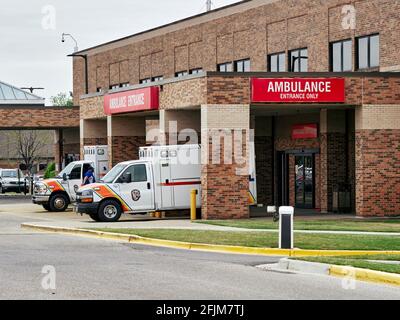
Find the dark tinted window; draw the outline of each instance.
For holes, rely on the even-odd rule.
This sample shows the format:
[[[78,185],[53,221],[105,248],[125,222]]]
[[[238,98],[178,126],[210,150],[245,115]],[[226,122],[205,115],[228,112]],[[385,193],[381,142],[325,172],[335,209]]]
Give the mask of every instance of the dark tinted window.
[[[177,77],[182,77],[188,75],[188,71],[181,71],[179,72],[178,72],[174,75]]]
[[[352,40],[347,40],[331,43],[331,47],[330,51],[331,57],[331,71],[337,72],[348,71],[352,71]]]
[[[306,49],[299,49],[290,51],[289,56],[290,57],[289,62],[289,70],[292,72],[307,72],[308,70],[308,49],[304,48]]]
[[[279,53],[277,54],[272,54],[268,56],[268,71],[271,72],[285,72],[286,70],[286,54],[284,53]]]
[[[357,39],[357,65],[358,69],[365,69],[379,67],[380,63],[380,52],[379,35],[374,35],[370,36],[362,37]]]
[[[146,84],[151,82],[151,78],[148,78],[140,80],[140,84]]]
[[[219,72],[232,72],[233,70],[233,66],[232,62],[227,62],[229,63],[225,63],[219,64],[217,68]]]
[[[129,172],[131,174],[132,182],[147,182],[147,176],[146,165],[142,164],[138,165],[133,165],[126,169],[126,170],[123,175]]]
[[[69,179],[72,180],[76,180],[81,179],[82,176],[81,171],[82,166],[80,165],[76,165],[72,170],[69,176]]]
[[[245,60],[241,60],[235,61],[235,72],[250,72],[250,59],[243,59]]]
[[[190,72],[190,74],[198,74],[204,71],[203,70],[202,68],[194,68],[196,69],[191,69]]]

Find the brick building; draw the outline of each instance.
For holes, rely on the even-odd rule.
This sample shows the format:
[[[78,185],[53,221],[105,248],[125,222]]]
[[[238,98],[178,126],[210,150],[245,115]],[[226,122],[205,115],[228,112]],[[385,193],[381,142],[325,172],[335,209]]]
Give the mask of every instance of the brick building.
[[[22,162],[17,150],[17,132],[21,130],[38,131],[29,136],[35,140],[40,147],[35,156],[38,157],[34,172],[42,171],[45,167],[47,163],[55,161],[57,168],[60,169],[70,157],[79,156],[80,143],[79,142],[79,108],[51,107],[45,107],[45,99],[6,83],[0,80],[0,168],[14,168],[19,166]]]
[[[364,0],[356,1],[334,0],[254,0],[245,1],[81,51],[74,56],[74,102],[81,107],[81,145],[109,144],[111,164],[138,157],[138,147],[155,142],[171,144],[197,138],[208,160],[215,156],[212,146],[213,137],[221,133],[242,147],[243,155],[250,148],[254,139],[256,158],[258,202],[266,205],[277,204],[330,212],[336,208],[338,191],[352,211],[361,216],[400,215],[400,73],[400,14],[400,2],[396,0]],[[207,219],[248,217],[248,176],[238,174],[238,165],[221,162],[205,161],[202,172],[202,216]],[[130,108],[120,107],[125,101],[141,96],[144,100],[140,107],[133,99]],[[180,141],[170,140],[185,129]]]

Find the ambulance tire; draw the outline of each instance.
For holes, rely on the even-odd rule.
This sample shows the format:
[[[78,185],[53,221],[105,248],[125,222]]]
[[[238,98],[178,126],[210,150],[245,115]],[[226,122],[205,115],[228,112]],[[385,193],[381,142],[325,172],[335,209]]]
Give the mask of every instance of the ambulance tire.
[[[89,213],[90,218],[96,222],[101,222],[99,217],[98,213]]]
[[[53,212],[63,212],[67,209],[69,204],[69,200],[67,196],[63,194],[59,193],[61,194],[56,194],[51,197],[49,203],[50,211]]]
[[[51,211],[49,204],[44,204],[42,205],[45,210],[50,211]]]
[[[113,200],[106,200],[100,205],[98,213],[98,217],[101,222],[117,222],[120,218],[122,214],[122,210],[121,206],[117,201]]]

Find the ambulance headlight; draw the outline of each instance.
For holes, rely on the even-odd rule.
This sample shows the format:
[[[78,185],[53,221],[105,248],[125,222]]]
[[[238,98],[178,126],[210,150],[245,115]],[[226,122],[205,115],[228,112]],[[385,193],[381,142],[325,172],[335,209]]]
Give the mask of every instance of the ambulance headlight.
[[[92,203],[93,201],[93,191],[91,190],[86,190],[79,192],[77,195],[77,200],[82,203]]]
[[[93,197],[93,191],[91,190],[85,190],[81,192],[81,197]]]
[[[46,184],[42,183],[36,183],[34,189],[34,193],[39,194],[46,194],[46,193],[48,190],[48,188]]]

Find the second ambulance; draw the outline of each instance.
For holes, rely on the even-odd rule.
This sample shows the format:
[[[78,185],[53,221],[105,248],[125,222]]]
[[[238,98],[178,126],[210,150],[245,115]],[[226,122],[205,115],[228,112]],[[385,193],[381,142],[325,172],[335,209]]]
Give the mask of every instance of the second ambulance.
[[[201,151],[199,145],[183,145],[179,146],[145,147],[139,150],[140,160],[124,162],[117,165],[102,179],[101,183],[93,184],[80,188],[77,192],[77,203],[75,209],[78,213],[87,214],[94,220],[100,222],[117,222],[123,213],[134,214],[144,214],[157,211],[185,210],[190,208],[190,190],[197,189],[197,208],[201,207]],[[257,203],[256,190],[254,149],[252,148],[250,159],[250,183],[249,196],[252,205]]]

